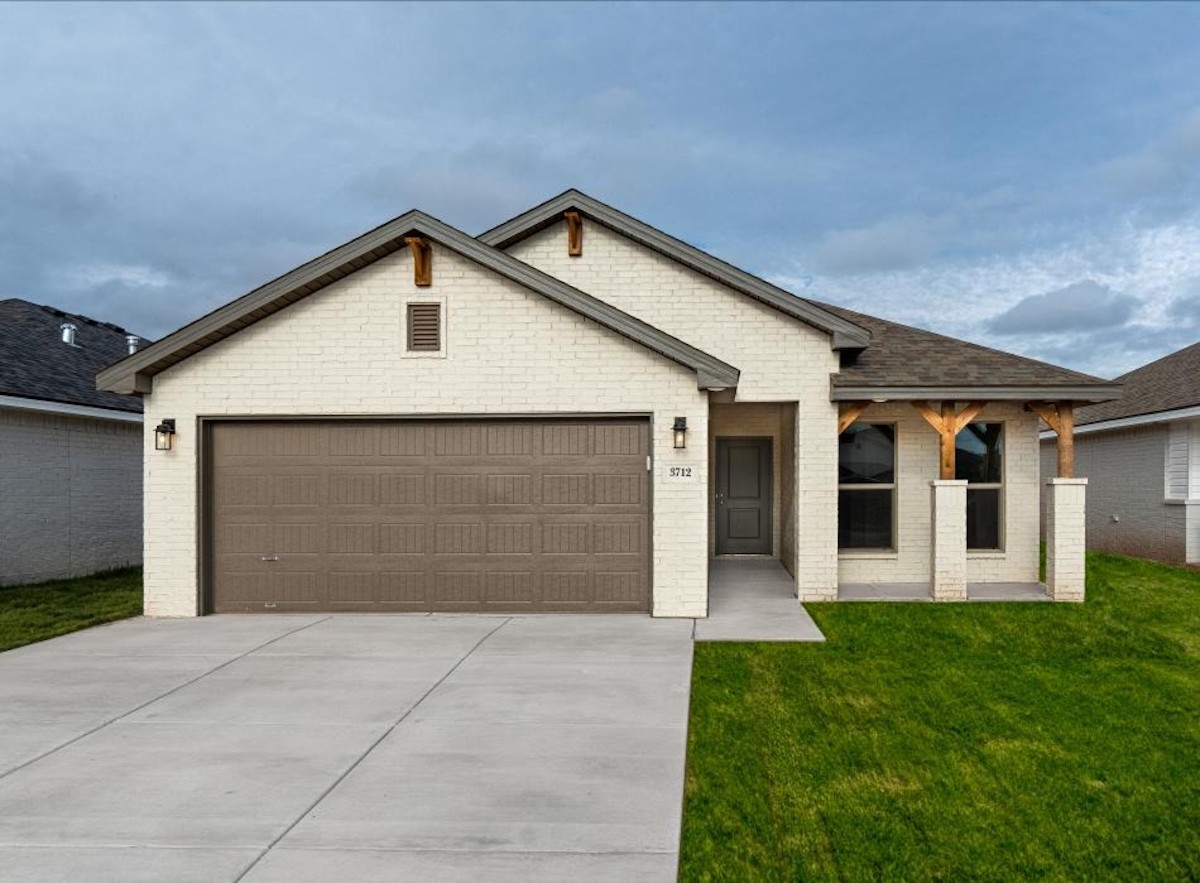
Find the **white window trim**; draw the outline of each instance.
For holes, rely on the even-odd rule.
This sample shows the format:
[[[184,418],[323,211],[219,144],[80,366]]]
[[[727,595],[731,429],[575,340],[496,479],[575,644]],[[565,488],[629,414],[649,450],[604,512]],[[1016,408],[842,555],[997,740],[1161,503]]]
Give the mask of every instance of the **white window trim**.
[[[449,328],[447,300],[445,296],[433,295],[413,295],[403,299],[400,316],[400,334],[399,338],[403,358],[427,358],[444,359],[448,357],[448,346]],[[439,347],[438,351],[428,350],[408,350],[408,307],[413,304],[437,304],[439,308]]]

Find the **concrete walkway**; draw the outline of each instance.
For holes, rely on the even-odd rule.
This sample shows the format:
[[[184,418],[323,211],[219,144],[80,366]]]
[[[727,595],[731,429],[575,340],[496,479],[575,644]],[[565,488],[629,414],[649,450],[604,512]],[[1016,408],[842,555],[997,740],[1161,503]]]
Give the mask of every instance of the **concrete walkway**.
[[[0,655],[0,872],[5,880],[143,881],[488,880],[673,880],[677,866],[692,644],[692,622],[635,616],[279,616],[122,621]]]
[[[777,559],[748,557],[744,558],[718,558],[710,561],[709,580],[709,618],[696,620],[695,637],[697,641],[752,641],[817,642],[825,640],[819,628],[795,596],[795,582]]]

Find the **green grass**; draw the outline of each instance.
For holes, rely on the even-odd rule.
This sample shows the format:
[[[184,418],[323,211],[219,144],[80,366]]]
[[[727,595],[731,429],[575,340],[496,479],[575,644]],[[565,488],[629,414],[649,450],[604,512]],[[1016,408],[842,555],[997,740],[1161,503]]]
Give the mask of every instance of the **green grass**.
[[[140,614],[142,609],[141,568],[130,568],[77,579],[56,581],[32,585],[0,588],[0,652],[103,623]]]
[[[681,866],[682,880],[1200,880],[1200,573],[1115,556],[1091,555],[1089,565],[1086,605],[984,604],[853,604],[808,606],[829,640],[827,644],[698,644],[696,648]]]

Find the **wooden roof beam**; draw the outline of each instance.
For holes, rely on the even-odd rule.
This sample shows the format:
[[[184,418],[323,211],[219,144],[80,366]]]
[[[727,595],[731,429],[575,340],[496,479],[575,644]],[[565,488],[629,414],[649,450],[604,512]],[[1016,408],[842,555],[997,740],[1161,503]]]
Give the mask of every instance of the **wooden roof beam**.
[[[417,236],[404,237],[404,242],[409,248],[413,256],[414,264],[414,284],[419,287],[429,287],[432,283],[432,249],[428,238]]]

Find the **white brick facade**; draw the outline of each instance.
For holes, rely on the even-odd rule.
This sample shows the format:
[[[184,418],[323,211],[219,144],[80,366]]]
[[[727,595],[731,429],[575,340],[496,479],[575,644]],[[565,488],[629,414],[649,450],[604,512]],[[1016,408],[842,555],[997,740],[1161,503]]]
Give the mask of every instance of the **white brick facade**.
[[[805,600],[835,600],[837,591],[837,407],[829,398],[829,376],[839,368],[827,334],[755,301],[595,223],[585,222],[583,256],[568,257],[566,224],[557,224],[510,247],[510,254],[605,301],[741,369],[736,402],[795,402],[794,459],[787,472],[795,476],[794,523],[790,523],[792,538],[786,542],[781,537],[775,548],[793,550],[799,596]],[[780,510],[777,523],[791,522]]]
[[[892,552],[843,552],[840,558],[840,580],[847,583],[924,582],[930,579],[932,523],[929,482],[939,474],[939,437],[907,401],[870,405],[859,419],[864,422],[893,424],[896,432],[896,549]],[[965,578],[970,583],[1037,582],[1038,576],[1039,539],[1038,534],[1039,488],[1037,418],[1017,403],[989,403],[975,420],[1004,423],[1001,551],[968,551]]]
[[[435,244],[432,288],[415,289],[410,255],[398,252],[257,323],[157,375],[146,401],[146,503],[150,517],[145,534],[146,612],[152,615],[190,616],[198,613],[197,484],[197,418],[221,416],[648,413],[652,418],[655,467],[653,489],[653,562],[654,614],[670,616],[705,616],[707,599],[707,397],[697,389],[696,374]],[[445,358],[405,358],[402,313],[406,297],[445,297],[447,346]],[[171,452],[154,451],[152,425],[165,416],[177,419],[178,432]],[[694,444],[681,451],[672,449],[670,427],[675,415],[687,416]],[[663,477],[670,462],[693,465],[699,478],[692,484],[667,483]]]
[[[0,416],[0,586],[79,576],[141,563],[142,492],[141,427],[133,423],[2,408]]]
[[[1046,528],[1046,585],[1049,596],[1055,601],[1083,601],[1085,594],[1085,552],[1086,548],[1085,501],[1088,480],[1081,478],[1054,478],[1047,481]]]
[[[930,582],[932,599],[936,601],[961,601],[967,599],[966,514],[967,482],[956,480],[934,480],[930,482],[931,496]]]

